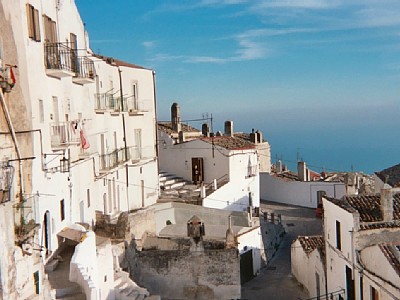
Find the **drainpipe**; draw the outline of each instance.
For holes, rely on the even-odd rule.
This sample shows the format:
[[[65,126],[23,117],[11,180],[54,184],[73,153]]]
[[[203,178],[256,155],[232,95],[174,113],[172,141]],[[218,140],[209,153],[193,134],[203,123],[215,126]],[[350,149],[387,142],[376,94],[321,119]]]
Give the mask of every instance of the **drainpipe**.
[[[153,97],[154,101],[155,119],[155,146],[157,161],[157,175],[159,172],[159,163],[158,156],[159,158],[158,141],[158,124],[157,109],[156,90],[156,83],[155,78],[156,74],[154,70],[152,71],[153,81]]]
[[[7,123],[9,129],[11,134],[17,156],[17,158],[19,162],[19,177],[20,189],[19,193],[20,197],[20,203],[22,203],[23,199],[23,170],[21,156],[18,143],[15,132],[5,101],[3,92],[0,88],[0,99],[1,104]],[[23,221],[23,213],[21,216],[21,224]]]

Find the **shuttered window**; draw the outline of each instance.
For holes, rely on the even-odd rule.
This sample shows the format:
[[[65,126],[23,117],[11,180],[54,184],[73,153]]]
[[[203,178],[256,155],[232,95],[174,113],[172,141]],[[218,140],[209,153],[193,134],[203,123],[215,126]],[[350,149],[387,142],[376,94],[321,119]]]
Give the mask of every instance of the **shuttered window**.
[[[27,4],[27,16],[28,30],[29,38],[39,42],[41,39],[40,34],[39,17],[39,11],[32,6],[33,5]]]
[[[57,41],[57,35],[56,26],[56,22],[54,21],[49,17],[45,15],[43,16],[44,32],[44,38],[45,42],[50,43],[56,43]]]

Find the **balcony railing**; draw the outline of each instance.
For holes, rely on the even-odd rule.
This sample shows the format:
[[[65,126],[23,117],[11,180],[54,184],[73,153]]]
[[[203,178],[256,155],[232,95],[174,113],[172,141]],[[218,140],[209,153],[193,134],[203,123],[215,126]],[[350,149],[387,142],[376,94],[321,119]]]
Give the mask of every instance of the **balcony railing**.
[[[54,123],[50,124],[51,144],[52,147],[65,147],[71,144],[77,144],[81,143],[79,129],[78,131],[75,127],[75,122],[64,122],[60,123]]]
[[[142,100],[134,99],[128,99],[128,100],[125,107],[127,107],[127,111],[131,114],[139,113],[144,112],[150,111],[152,109],[153,101],[149,99]]]
[[[344,289],[342,289],[340,290],[322,295],[311,298],[305,299],[308,300],[344,300],[346,294]],[[303,299],[299,298],[297,299],[301,300]]]
[[[105,110],[115,112],[128,112],[131,114],[138,114],[152,110],[152,100],[135,100],[128,97],[123,97],[121,102],[121,97],[117,97],[110,93],[96,93],[95,96],[96,102],[95,109],[104,111]]]
[[[121,164],[122,164],[130,159],[130,153],[129,149],[125,148],[120,148],[106,154],[100,155],[100,170],[103,171],[109,170],[114,168]]]
[[[72,62],[73,69],[75,73],[75,75],[73,78],[73,82],[80,84],[93,83],[95,80],[95,70],[93,61],[89,59],[89,58],[85,56],[80,56],[82,57],[75,57],[73,61]]]
[[[154,147],[149,146],[147,147],[142,147],[134,146],[130,148],[130,152],[131,160],[134,162],[139,161],[142,159],[147,159],[152,158],[155,156],[154,151]]]
[[[74,75],[73,63],[72,62],[77,56],[76,51],[73,50],[64,43],[47,43],[43,46],[45,47],[44,56],[45,54],[45,59],[46,73],[50,76],[59,78],[63,77],[72,76]]]

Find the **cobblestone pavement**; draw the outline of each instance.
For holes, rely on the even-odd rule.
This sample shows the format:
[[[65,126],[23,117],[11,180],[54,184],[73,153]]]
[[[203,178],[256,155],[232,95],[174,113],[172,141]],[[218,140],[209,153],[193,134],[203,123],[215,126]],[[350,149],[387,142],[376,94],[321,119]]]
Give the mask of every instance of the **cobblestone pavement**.
[[[300,235],[317,235],[322,234],[322,220],[315,217],[315,209],[310,209],[264,201],[261,203],[261,210],[269,213],[273,212],[276,215],[281,214],[282,218],[282,223],[285,229],[286,234],[276,254],[270,261],[267,266],[262,269],[259,276],[243,285],[242,290],[242,299],[253,300],[261,300],[265,299],[272,300],[308,299],[308,293],[297,281],[291,274],[291,261],[290,257],[291,253],[291,243]]]

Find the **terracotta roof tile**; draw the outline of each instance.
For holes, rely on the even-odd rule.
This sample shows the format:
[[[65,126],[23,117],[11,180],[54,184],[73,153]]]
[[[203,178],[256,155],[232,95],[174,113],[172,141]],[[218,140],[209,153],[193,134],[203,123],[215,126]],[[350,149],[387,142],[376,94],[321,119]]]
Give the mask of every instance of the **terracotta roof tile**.
[[[379,247],[387,259],[390,264],[399,276],[400,276],[400,269],[399,252],[400,246],[398,245],[392,245],[384,244],[380,244]]]
[[[167,133],[168,134],[177,133],[173,130],[172,129],[172,123],[170,122],[159,122],[158,125],[158,129]],[[181,130],[184,132],[190,132],[197,133],[201,132],[201,131],[187,124],[183,124],[182,122],[181,126]]]
[[[201,139],[209,143],[213,143],[214,145],[222,147],[229,150],[240,150],[255,149],[255,144],[249,141],[247,141],[241,138],[225,136],[216,136],[212,138],[210,137],[202,137]]]
[[[110,57],[105,56],[97,54],[94,54],[94,57],[103,60],[107,63],[111,65],[127,67],[139,69],[151,70],[144,67],[130,63]]]
[[[360,216],[360,221],[364,223],[360,225],[362,229],[374,229],[396,227],[400,227],[400,194],[398,193],[393,195],[393,218],[395,222],[385,223],[375,223],[378,222],[383,222],[383,218],[382,213],[380,207],[380,195],[365,195],[349,196],[345,196],[340,200],[332,198],[328,198],[329,201],[335,204],[351,213],[358,212]]]
[[[325,245],[324,241],[323,236],[300,236],[296,239],[298,239],[302,247],[308,256],[308,254],[309,254],[316,249],[317,249],[323,254],[321,255],[325,255]]]

